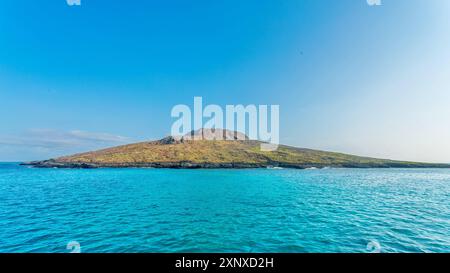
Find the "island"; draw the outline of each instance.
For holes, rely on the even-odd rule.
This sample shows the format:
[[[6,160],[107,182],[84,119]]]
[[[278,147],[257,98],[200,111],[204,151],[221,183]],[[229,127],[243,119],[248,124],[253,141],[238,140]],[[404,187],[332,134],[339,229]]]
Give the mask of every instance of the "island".
[[[260,147],[262,142],[248,139],[248,137],[237,132],[222,130],[224,136],[233,136],[232,140],[206,140],[214,132],[210,129],[200,129],[190,133],[189,137],[167,137],[160,140],[130,144],[89,152],[40,161],[27,162],[21,164],[42,168],[182,168],[186,169],[201,168],[294,168],[299,169],[332,167],[333,168],[450,168],[450,164],[410,162],[356,156],[340,153],[292,147],[280,144],[276,151],[263,151]]]

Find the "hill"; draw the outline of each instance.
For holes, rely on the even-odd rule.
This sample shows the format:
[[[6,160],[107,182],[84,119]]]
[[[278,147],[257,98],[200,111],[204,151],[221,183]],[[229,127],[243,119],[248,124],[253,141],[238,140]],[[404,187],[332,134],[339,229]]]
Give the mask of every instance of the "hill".
[[[27,165],[46,168],[63,168],[140,167],[169,168],[260,168],[273,167],[296,168],[316,168],[331,167],[354,168],[388,168],[392,167],[415,168],[450,168],[448,164],[435,164],[389,160],[355,156],[346,154],[291,147],[283,145],[279,146],[278,150],[270,152],[261,151],[260,146],[262,142],[251,140],[244,136],[233,133],[237,137],[233,140],[205,140],[201,138],[210,133],[202,130],[193,134],[195,140],[188,140],[184,137],[178,138],[169,137],[156,141],[145,142],[126,145],[47,160],[23,163]],[[229,131],[224,130],[224,134],[230,134]]]

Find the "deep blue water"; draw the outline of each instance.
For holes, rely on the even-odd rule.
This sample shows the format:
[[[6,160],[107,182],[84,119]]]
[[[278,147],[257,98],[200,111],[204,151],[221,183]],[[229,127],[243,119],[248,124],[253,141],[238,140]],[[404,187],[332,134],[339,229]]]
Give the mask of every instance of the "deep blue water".
[[[68,252],[66,246],[69,241],[79,241],[82,252],[367,252],[367,243],[379,244],[382,252],[450,252],[450,170],[424,169],[366,169],[288,170],[184,170],[158,169],[107,169],[85,170],[37,169],[10,164],[0,164],[0,252]]]

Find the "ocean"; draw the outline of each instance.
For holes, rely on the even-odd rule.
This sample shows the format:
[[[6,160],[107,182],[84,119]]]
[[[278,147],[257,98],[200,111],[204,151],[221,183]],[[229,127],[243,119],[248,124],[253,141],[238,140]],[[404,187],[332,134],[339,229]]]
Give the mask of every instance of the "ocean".
[[[78,251],[99,253],[122,252],[310,252],[450,252],[450,169],[331,169],[309,170],[268,169],[229,170],[125,169],[39,169],[20,166],[15,163],[0,163],[0,252],[69,252],[68,246],[76,245]]]

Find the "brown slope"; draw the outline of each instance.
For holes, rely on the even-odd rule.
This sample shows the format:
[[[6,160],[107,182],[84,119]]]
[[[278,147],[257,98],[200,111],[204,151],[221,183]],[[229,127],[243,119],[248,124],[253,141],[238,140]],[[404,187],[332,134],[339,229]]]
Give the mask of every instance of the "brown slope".
[[[296,168],[321,167],[355,167],[359,168],[380,167],[417,167],[421,168],[430,167],[450,167],[445,164],[433,164],[387,160],[356,156],[344,154],[291,147],[281,145],[277,151],[269,152],[260,151],[261,142],[246,140],[219,141],[197,140],[176,140],[169,137],[158,141],[137,143],[63,157],[44,161],[32,162],[27,164],[39,167],[84,168],[109,167],[156,167],[179,168],[255,168],[274,166]]]

